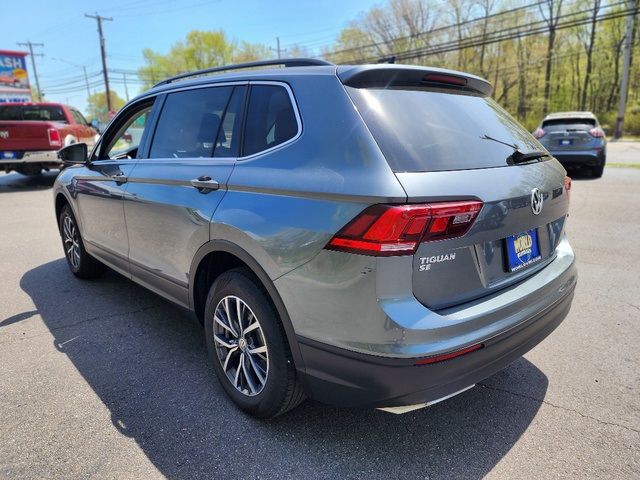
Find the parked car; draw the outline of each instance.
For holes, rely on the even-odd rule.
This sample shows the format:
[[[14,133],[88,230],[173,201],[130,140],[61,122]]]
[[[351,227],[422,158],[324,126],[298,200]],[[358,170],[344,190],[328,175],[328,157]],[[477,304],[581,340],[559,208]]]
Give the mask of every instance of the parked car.
[[[93,146],[97,132],[87,122],[77,109],[65,105],[54,103],[13,103],[11,104],[0,104],[0,169],[8,173],[14,170],[24,175],[38,175],[44,170],[61,168],[62,164],[55,153],[62,147],[79,142],[83,142]]]
[[[242,409],[258,417],[272,417],[293,408],[307,396],[332,405],[381,408],[398,413],[430,405],[467,389],[513,362],[554,330],[569,312],[577,279],[574,255],[565,234],[570,182],[562,166],[541,149],[541,145],[490,98],[491,84],[478,77],[455,71],[400,65],[335,66],[322,61],[297,59],[261,62],[201,71],[168,79],[127,104],[111,123],[87,159],[87,147],[79,143],[61,150],[60,156],[72,166],[61,173],[54,184],[55,209],[69,269],[80,278],[94,278],[107,266],[193,312],[203,325],[213,367],[226,393]],[[122,141],[130,124],[143,128],[140,138]],[[261,68],[279,64],[288,68]]]
[[[606,139],[605,134],[594,114],[590,112],[560,112],[547,115],[538,128],[534,131],[534,135],[555,158],[566,168],[586,167],[590,169],[593,176],[598,178],[602,176],[606,162]]]

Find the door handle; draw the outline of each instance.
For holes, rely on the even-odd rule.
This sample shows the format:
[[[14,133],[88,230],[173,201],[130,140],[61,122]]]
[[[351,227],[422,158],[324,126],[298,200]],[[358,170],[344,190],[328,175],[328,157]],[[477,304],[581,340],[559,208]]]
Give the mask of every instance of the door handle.
[[[217,181],[213,180],[208,176],[202,176],[198,178],[191,180],[189,183],[201,193],[208,193],[215,190],[219,190],[219,184]]]
[[[123,172],[117,172],[111,176],[111,179],[117,183],[125,183],[127,182],[127,178]]]

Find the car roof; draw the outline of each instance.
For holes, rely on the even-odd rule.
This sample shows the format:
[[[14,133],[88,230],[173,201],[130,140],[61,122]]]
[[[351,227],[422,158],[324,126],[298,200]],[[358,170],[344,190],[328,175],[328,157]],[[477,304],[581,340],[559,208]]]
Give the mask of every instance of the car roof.
[[[399,73],[415,75],[430,73],[434,73],[465,78],[471,86],[487,95],[491,93],[492,87],[488,81],[480,77],[462,72],[434,67],[394,64],[339,65],[328,64],[325,65],[299,66],[237,70],[213,75],[205,73],[199,76],[156,84],[139,98],[179,88],[228,82],[254,81],[258,80],[269,81],[285,81],[289,78],[308,76],[338,76],[346,85],[351,79],[360,78],[372,74],[379,74],[390,78],[397,77]],[[198,75],[198,71],[193,74]]]
[[[199,85],[223,83],[227,82],[250,81],[261,80],[270,81],[285,80],[286,78],[315,75],[335,75],[336,71],[336,65],[313,66],[278,68],[265,68],[236,71],[231,71],[227,73],[220,73],[213,75],[209,74],[205,74],[191,78],[156,85],[144,94],[159,93],[163,91]]]

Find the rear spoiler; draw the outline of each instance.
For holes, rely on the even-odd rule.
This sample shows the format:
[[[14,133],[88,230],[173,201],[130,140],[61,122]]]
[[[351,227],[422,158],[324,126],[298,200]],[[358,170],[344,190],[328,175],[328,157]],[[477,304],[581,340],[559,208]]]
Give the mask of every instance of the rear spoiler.
[[[456,71],[438,68],[389,64],[377,64],[375,65],[341,66],[337,67],[337,75],[344,85],[361,88],[368,87],[407,87],[430,86],[438,88],[448,88],[467,91],[472,91],[489,97],[493,91],[492,85],[486,80],[480,77]]]

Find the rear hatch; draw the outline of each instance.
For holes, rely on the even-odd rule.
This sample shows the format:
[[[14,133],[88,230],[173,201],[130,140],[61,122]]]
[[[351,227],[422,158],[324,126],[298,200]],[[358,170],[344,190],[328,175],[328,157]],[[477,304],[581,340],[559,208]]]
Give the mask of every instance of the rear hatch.
[[[598,141],[590,132],[596,128],[596,124],[595,119],[581,118],[572,119],[570,118],[564,118],[560,119],[551,119],[544,121],[541,128],[544,133],[540,140],[543,145],[549,150],[554,152],[566,150],[587,150],[593,147]]]
[[[53,105],[0,105],[0,153],[0,159],[9,159],[13,155],[20,159],[24,151],[50,150],[60,148],[58,129],[63,127],[65,116],[61,108]],[[50,131],[55,129],[56,133],[52,133],[50,138]]]
[[[487,88],[456,84],[456,76],[448,83],[445,75],[436,82],[408,82],[367,85],[363,80],[352,87],[346,81],[346,89],[407,194],[409,203],[439,205],[443,202],[482,202],[481,208],[465,233],[419,242],[413,258],[413,289],[415,297],[426,306],[436,310],[479,298],[526,278],[549,263],[561,238],[568,209],[568,197],[565,186],[565,170],[549,156],[516,164],[508,160],[516,148],[522,152],[541,151],[541,145],[504,110],[487,96]],[[542,197],[542,210],[534,212],[534,206],[538,206]],[[457,216],[450,221],[458,222]]]
[[[49,129],[55,129],[55,125],[49,122],[35,121],[20,121],[14,122],[0,121],[0,152],[12,152],[21,153],[25,151],[30,151],[49,150],[59,148],[59,146],[52,146],[49,139]]]

